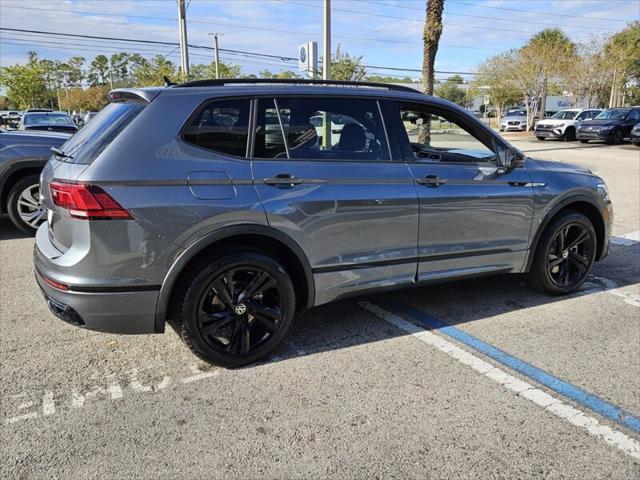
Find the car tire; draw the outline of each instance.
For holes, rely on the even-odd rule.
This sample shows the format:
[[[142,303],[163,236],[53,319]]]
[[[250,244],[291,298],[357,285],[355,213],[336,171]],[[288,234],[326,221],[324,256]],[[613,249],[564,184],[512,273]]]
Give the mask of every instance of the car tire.
[[[609,136],[608,140],[607,138],[607,143],[614,145],[619,145],[623,143],[623,133],[621,129],[614,129]]]
[[[597,246],[597,239],[594,227],[589,219],[582,213],[575,211],[567,211],[557,215],[545,229],[536,248],[530,270],[525,277],[528,285],[539,292],[555,295],[563,295],[573,292],[581,286],[589,274],[595,261]]]
[[[563,135],[563,141],[572,141],[576,140],[576,130],[572,127],[568,127],[565,131]]]
[[[42,204],[39,189],[39,175],[29,175],[16,182],[10,190],[7,199],[7,211],[12,222],[20,231],[31,236],[35,235],[37,228],[42,222],[46,220],[46,211]],[[26,216],[30,214],[33,215],[33,221],[26,220]]]
[[[580,139],[579,142],[583,144],[586,144],[590,141],[586,139]]]
[[[537,136],[536,138],[540,141],[544,141],[545,139],[545,137]]]
[[[182,298],[180,312],[177,319],[177,329],[186,345],[203,360],[226,368],[233,368],[252,363],[264,357],[279,345],[286,335],[294,319],[296,304],[294,287],[289,274],[277,260],[262,252],[250,250],[237,250],[218,257],[192,274]]]

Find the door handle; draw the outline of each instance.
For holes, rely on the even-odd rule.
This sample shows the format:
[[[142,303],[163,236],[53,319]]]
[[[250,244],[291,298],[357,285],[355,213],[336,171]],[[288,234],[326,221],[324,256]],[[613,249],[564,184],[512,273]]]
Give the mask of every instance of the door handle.
[[[291,188],[296,185],[303,183],[303,179],[295,177],[289,174],[280,173],[274,177],[268,178],[264,178],[263,182],[268,185],[273,186],[284,188]]]
[[[447,183],[447,179],[441,178],[435,175],[429,175],[415,180],[417,183],[432,188],[438,187],[443,184]]]
[[[531,184],[528,182],[524,182],[510,181],[507,183],[511,186],[518,187],[523,187]]]

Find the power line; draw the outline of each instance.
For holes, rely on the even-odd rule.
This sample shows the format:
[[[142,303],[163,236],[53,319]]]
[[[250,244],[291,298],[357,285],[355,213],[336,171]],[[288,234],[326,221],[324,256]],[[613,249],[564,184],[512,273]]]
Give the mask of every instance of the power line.
[[[466,14],[448,11],[445,11],[445,16],[459,16],[479,19],[492,20],[507,22],[522,23],[522,19],[512,19],[501,17],[491,17],[480,15],[476,15]],[[395,5],[373,0],[355,0],[367,4],[375,4],[390,7],[424,12],[425,8],[412,7],[404,5]],[[573,25],[569,28],[578,28],[592,30],[602,30],[617,31],[617,29],[613,28],[578,25]],[[553,27],[555,26],[567,28],[567,26],[559,25],[547,22],[540,22],[529,20],[527,20],[526,24],[533,24],[544,25]]]
[[[111,14],[96,12],[69,10],[46,8],[37,8],[14,6],[4,6],[4,8],[34,11],[33,10],[73,13],[80,15],[88,15],[112,18],[126,18],[175,22],[176,18],[165,17],[122,14]],[[295,35],[319,37],[319,33],[313,32],[292,30],[227,23],[205,21],[190,18],[188,23],[220,26],[234,28],[253,30],[267,31],[277,33],[286,33]],[[334,38],[340,38],[350,40],[385,43],[386,44],[401,44],[416,45],[414,41],[387,39],[342,35],[333,35]],[[500,50],[492,47],[479,47],[475,46],[450,44],[442,43],[441,46],[452,48],[482,50]]]
[[[417,22],[423,23],[423,20],[409,17],[402,17],[376,13],[352,10],[337,8],[333,8],[334,11],[339,11],[347,13],[377,17],[395,19],[406,21]],[[490,28],[491,31],[500,31],[524,34],[533,34],[537,32],[499,28],[492,26],[491,27],[476,25],[470,25],[447,22],[443,22],[445,26],[453,26],[465,28],[486,30]],[[318,5],[299,2],[292,0],[287,0],[288,3],[298,5],[315,8],[323,8]],[[573,34],[576,36],[588,36],[588,34]]]
[[[482,4],[472,3],[464,1],[458,0],[449,0],[455,3],[471,6],[479,8],[487,8],[501,10],[535,14],[547,16],[558,16],[574,18],[584,18],[594,20],[614,21],[619,22],[628,23],[627,21],[619,19],[606,18],[602,17],[595,17],[583,15],[577,15],[565,14],[550,12],[533,11],[533,10],[516,9],[508,7],[499,7]]]
[[[57,36],[103,40],[143,44],[160,45],[174,47],[179,43],[162,41],[124,38],[120,37],[110,37],[45,31],[39,30],[21,29],[4,27],[0,27],[0,31],[5,31],[29,33],[36,34]],[[261,57],[280,60],[284,63],[288,62],[297,62],[298,58],[277,55],[239,50],[221,48],[220,51],[232,55],[254,58]],[[421,72],[421,69],[399,67],[395,66],[384,66],[362,65],[366,68],[381,69],[392,71],[408,71]],[[435,73],[470,75],[481,75],[473,72],[445,71],[435,70]],[[190,48],[204,49],[210,51],[214,50],[212,46],[194,45],[190,44]]]

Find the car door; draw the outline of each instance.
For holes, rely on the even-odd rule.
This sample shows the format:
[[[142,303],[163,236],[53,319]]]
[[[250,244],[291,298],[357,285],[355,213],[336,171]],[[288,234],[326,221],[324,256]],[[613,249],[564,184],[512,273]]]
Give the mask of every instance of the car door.
[[[463,113],[445,106],[433,104],[393,102],[387,105],[387,126],[398,138],[398,144],[403,146],[403,154],[414,177],[419,200],[419,257],[418,280],[423,281],[440,278],[472,275],[490,272],[521,272],[527,253],[534,207],[534,190],[528,174],[523,166],[504,168],[498,164],[498,149],[505,151],[506,147],[476,120]],[[420,138],[420,130],[430,128],[430,140]]]
[[[255,186],[265,209],[269,225],[285,233],[302,247],[312,267],[316,284],[316,304],[320,304],[358,290],[380,287],[389,287],[414,281],[417,266],[418,202],[411,174],[403,161],[391,158],[377,99],[339,96],[285,96],[276,98],[259,98],[254,105],[255,125],[253,152],[253,174]],[[340,122],[331,121],[336,116]]]
[[[631,131],[636,124],[640,122],[640,109],[632,109],[627,115],[624,124],[624,130],[623,134],[624,138],[629,138],[631,134]]]

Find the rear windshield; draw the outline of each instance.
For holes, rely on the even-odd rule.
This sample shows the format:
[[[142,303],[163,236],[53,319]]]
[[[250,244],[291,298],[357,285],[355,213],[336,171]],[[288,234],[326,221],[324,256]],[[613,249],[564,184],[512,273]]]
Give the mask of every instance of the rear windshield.
[[[24,125],[28,126],[45,125],[57,125],[74,126],[74,124],[70,117],[66,114],[46,113],[29,113],[25,114]]]
[[[130,102],[132,103],[112,103],[99,112],[95,117],[65,143],[60,149],[65,153],[73,158],[57,158],[67,162],[81,164],[90,164],[144,108],[145,104]]]

